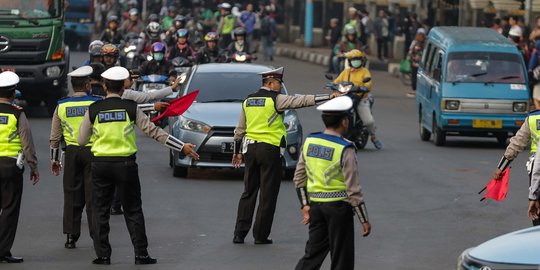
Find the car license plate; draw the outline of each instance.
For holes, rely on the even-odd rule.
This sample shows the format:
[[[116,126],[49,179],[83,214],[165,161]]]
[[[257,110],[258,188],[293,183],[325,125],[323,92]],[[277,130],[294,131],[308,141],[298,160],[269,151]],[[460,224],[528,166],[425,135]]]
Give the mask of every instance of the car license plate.
[[[478,119],[474,119],[472,123],[472,127],[475,128],[488,128],[501,129],[502,127],[502,120],[488,120]]]
[[[16,69],[14,68],[2,67],[1,69],[0,67],[1,72],[9,71],[14,72],[16,72]]]
[[[223,153],[233,153],[234,151],[234,143],[230,142],[224,142],[221,144],[222,152]]]

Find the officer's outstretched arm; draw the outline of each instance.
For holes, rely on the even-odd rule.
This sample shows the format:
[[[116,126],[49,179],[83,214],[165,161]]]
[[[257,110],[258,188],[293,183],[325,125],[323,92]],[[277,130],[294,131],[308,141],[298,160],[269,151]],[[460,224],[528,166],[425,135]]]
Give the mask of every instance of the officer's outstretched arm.
[[[330,100],[332,98],[330,94],[310,95],[299,95],[295,96],[289,95],[283,95],[281,94],[276,96],[276,107],[277,111],[282,112],[288,109],[292,109],[313,106],[320,103]]]
[[[514,136],[510,138],[510,142],[506,149],[504,154],[498,164],[496,173],[495,178],[498,179],[497,175],[497,171],[501,172],[505,170],[518,155],[528,146],[530,139],[532,135],[530,129],[529,123],[528,122],[529,118],[527,117],[522,125],[518,131]]]

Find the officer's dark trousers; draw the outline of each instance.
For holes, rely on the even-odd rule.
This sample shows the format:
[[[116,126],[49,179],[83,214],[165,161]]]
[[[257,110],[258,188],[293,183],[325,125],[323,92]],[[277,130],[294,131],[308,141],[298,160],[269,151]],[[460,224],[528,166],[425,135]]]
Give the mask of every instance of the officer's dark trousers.
[[[23,171],[16,166],[16,160],[12,158],[2,157],[0,159],[0,256],[4,256],[11,255],[10,251],[12,247],[15,237],[17,228],[20,209],[23,186]]]
[[[304,270],[319,269],[328,253],[330,251],[331,259],[331,270],[350,270],[354,269],[354,225],[352,208],[349,203],[345,202],[317,203],[312,202],[310,210],[309,238],[306,245],[305,254],[296,266],[295,270]]]
[[[532,173],[534,169],[534,162],[532,162],[531,167],[531,169],[528,176],[529,176],[529,186],[531,185],[532,175]],[[534,226],[539,226],[540,224],[540,219],[534,219],[536,220],[532,220],[533,227]]]
[[[64,199],[63,233],[75,235],[76,240],[80,235],[81,220],[83,210],[86,205],[86,212],[90,236],[93,237],[92,194],[92,186],[91,163],[92,155],[90,147],[84,147],[68,145],[66,149],[64,167],[65,168],[63,177]]]
[[[114,195],[115,190],[115,186],[123,192],[123,198],[122,205],[124,209],[124,216],[126,223],[135,251],[135,256],[143,256],[148,255],[147,250],[148,244],[145,229],[145,223],[142,209],[141,190],[138,172],[138,166],[134,160],[128,161],[110,161],[106,162],[95,159],[92,162],[93,198],[95,225],[94,247],[98,257],[111,257],[111,248],[108,236],[110,229],[109,224],[110,210]]]
[[[279,191],[282,173],[282,165],[280,155],[280,148],[266,143],[254,143],[249,145],[245,158],[244,191],[240,199],[238,208],[237,219],[235,230],[235,234],[243,238],[246,236],[251,226],[258,195],[260,188],[260,195],[259,204],[253,230],[255,240],[266,240],[270,234]]]

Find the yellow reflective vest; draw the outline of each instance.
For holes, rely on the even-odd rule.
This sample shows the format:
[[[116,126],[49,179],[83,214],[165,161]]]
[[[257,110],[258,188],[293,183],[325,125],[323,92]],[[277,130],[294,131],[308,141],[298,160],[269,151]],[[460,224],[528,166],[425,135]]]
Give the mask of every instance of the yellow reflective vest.
[[[92,96],[79,96],[77,97],[71,97],[59,100],[58,102],[57,113],[61,123],[64,140],[66,141],[66,144],[71,145],[79,146],[77,140],[79,132],[79,128],[83,120],[85,112],[88,110],[89,105],[103,98]],[[91,140],[87,145],[87,146],[91,146]]]
[[[257,92],[249,96],[243,103],[243,107],[246,118],[246,137],[249,139],[265,143],[279,147],[285,147],[286,129],[283,120],[284,118],[283,113],[278,112],[276,109],[275,102],[276,98],[279,93],[262,89]]]
[[[18,120],[22,111],[21,109],[17,108],[10,104],[0,103],[0,157],[14,157],[18,155],[22,148],[21,140],[19,135],[18,128]]]
[[[540,138],[540,110],[538,110],[530,113],[528,117],[528,122],[531,134],[531,153],[536,153],[537,151],[537,145]]]

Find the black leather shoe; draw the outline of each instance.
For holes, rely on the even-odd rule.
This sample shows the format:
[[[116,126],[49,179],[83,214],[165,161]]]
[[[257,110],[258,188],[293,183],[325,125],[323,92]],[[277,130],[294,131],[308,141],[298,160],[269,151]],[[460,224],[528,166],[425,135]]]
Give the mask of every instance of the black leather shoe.
[[[67,239],[65,244],[65,248],[69,249],[73,249],[76,248],[76,241],[77,241],[75,236],[71,234],[67,234]]]
[[[268,238],[269,239],[259,240],[255,240],[255,242],[254,243],[259,245],[260,244],[272,244],[273,242],[273,240]]]
[[[24,261],[22,257],[16,257],[9,255],[10,256],[6,256],[0,257],[0,262],[13,263],[22,263]]]
[[[122,215],[123,213],[122,209],[120,207],[119,209],[111,208],[111,210],[110,214],[113,215]]]
[[[155,264],[157,263],[157,259],[153,258],[148,255],[144,256],[135,256],[135,264],[138,265]]]
[[[95,259],[92,262],[92,264],[106,265],[110,265],[111,264],[110,257],[99,257]]]
[[[241,237],[237,235],[235,235],[233,239],[233,243],[238,244],[243,244],[244,242],[244,238]]]

